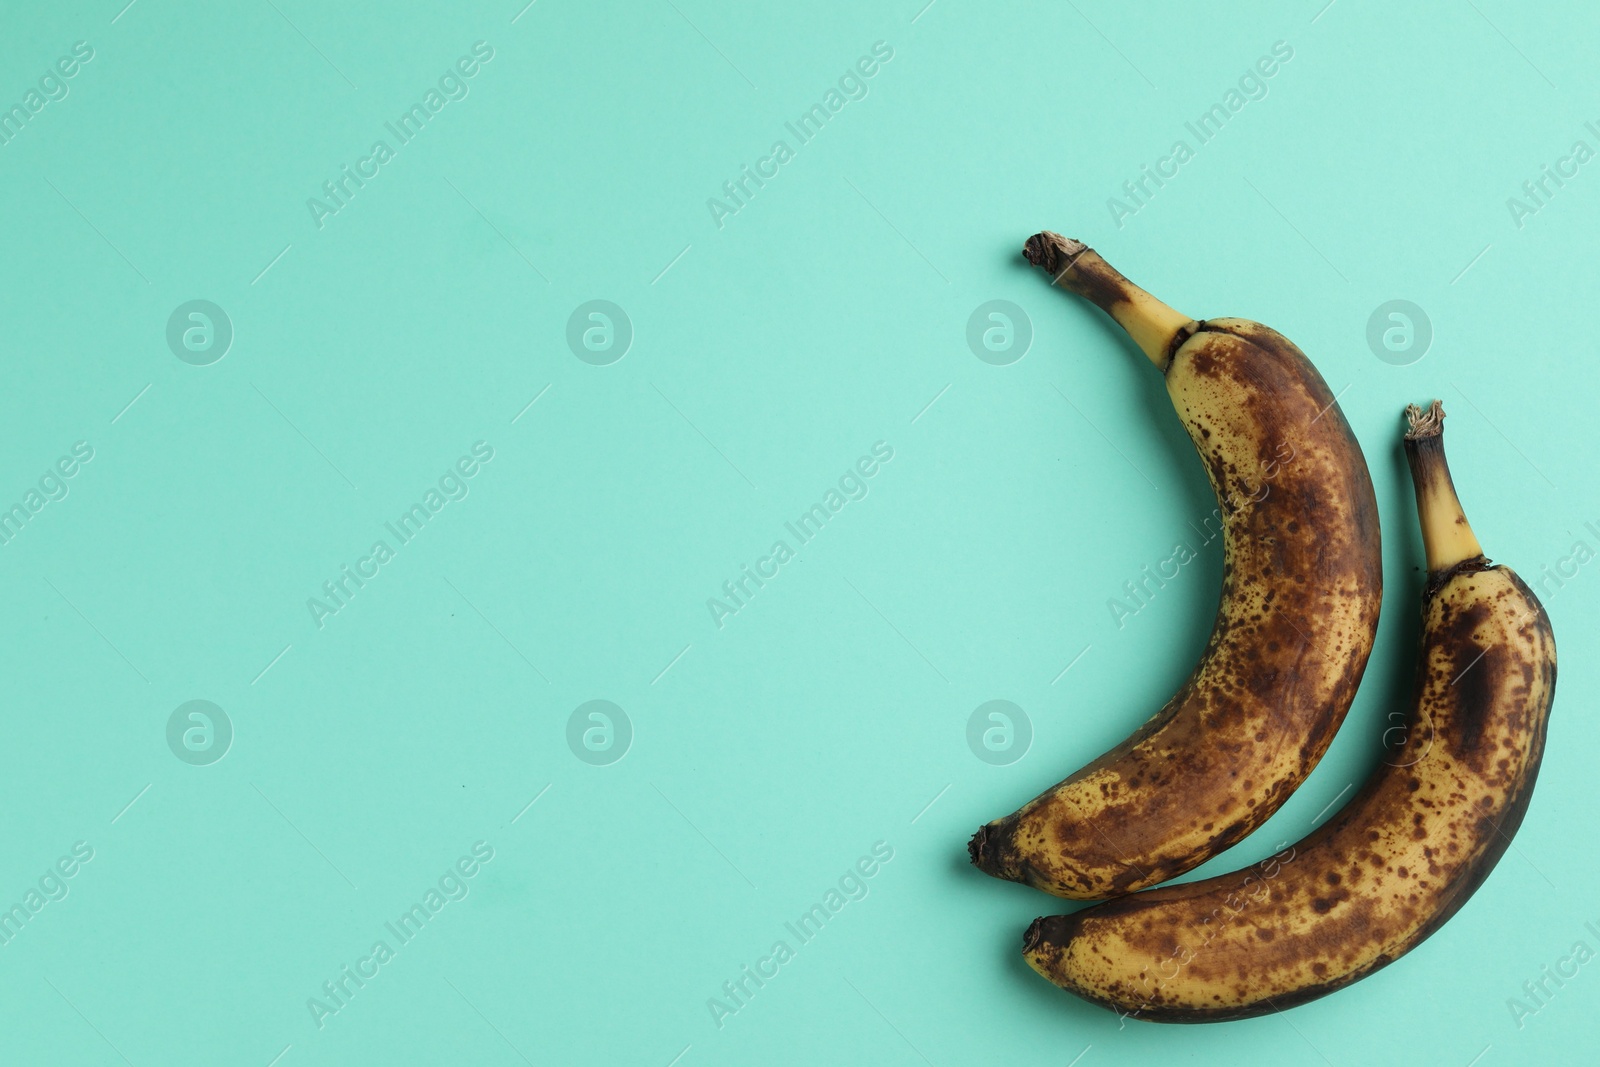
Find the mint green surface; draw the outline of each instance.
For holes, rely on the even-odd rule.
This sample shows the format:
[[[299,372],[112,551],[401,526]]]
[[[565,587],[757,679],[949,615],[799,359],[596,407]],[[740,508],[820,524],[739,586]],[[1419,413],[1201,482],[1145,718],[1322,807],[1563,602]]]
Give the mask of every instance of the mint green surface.
[[[1591,1058],[1600,962],[1532,1001],[1522,989],[1600,929],[1593,833],[1600,497],[1595,485],[1594,243],[1600,236],[1594,16],[1585,6],[1481,1],[1416,13],[1353,0],[1142,11],[1114,3],[746,6],[700,0],[435,4],[110,1],[11,6],[0,34],[0,105],[18,104],[0,148],[5,383],[0,396],[0,504],[28,517],[0,548],[6,773],[0,781],[0,906],[23,905],[0,950],[0,1064],[901,1064],[1578,1063]],[[1366,449],[1384,518],[1387,595],[1377,649],[1355,707],[1322,767],[1263,830],[1198,873],[1224,873],[1301,836],[1375,766],[1413,665],[1420,553],[1397,433],[1404,403],[1443,397],[1457,485],[1488,552],[1543,589],[1563,655],[1547,762],[1515,849],[1443,932],[1374,978],[1283,1016],[1195,1029],[1127,1023],[1056,991],[1020,962],[1021,930],[1058,902],[968,868],[966,836],[1122,738],[1182,682],[1205,640],[1220,580],[1220,547],[1194,533],[1215,504],[1155,374],[1095,311],[1051,290],[1017,250],[1041,226],[1084,237],[1139,283],[1193,315],[1255,317],[1291,335],[1319,365]],[[968,717],[993,699],[1024,709],[1032,747],[1007,766],[979,760],[967,743]],[[966,337],[973,310],[997,299],[1023,308],[1033,337],[1022,359],[977,358]],[[1368,316],[1396,298],[1424,308],[1433,341],[1421,360],[1375,355]],[[1107,602],[1182,542],[1203,551],[1120,627]],[[170,348],[168,318],[192,299],[220,306],[233,332],[222,359],[201,332]],[[731,1015],[707,1005],[748,966],[772,975]],[[732,615],[707,607],[748,566],[771,574]],[[1187,128],[1244,79],[1238,108],[1204,145]],[[787,929],[833,888],[840,908],[806,941]],[[595,299],[624,309],[632,344],[614,357],[617,317],[568,319]],[[321,591],[348,567],[376,573],[339,606]],[[1120,190],[1147,166],[1177,172],[1135,203]],[[820,502],[829,522],[804,545],[785,527]],[[419,502],[432,517],[406,542],[386,528]],[[427,125],[404,143],[386,126],[421,102]],[[617,718],[568,720],[594,699],[622,708],[632,739]],[[828,121],[804,142],[787,127],[820,103]],[[416,904],[428,920],[406,940],[387,927]],[[364,165],[338,206],[321,187]],[[168,719],[197,699],[223,710],[205,719]],[[46,79],[80,41],[93,58]]]

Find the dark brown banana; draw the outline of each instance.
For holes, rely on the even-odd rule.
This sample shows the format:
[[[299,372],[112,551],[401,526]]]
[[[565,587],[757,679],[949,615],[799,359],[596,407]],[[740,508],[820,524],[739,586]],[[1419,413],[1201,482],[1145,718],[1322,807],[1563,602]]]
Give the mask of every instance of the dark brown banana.
[[[1371,650],[1381,599],[1380,536],[1375,496],[1363,456],[1329,388],[1300,350],[1276,331],[1244,319],[1193,320],[1155,299],[1078,241],[1045,232],[1030,238],[1024,252],[1060,286],[1093,302],[1117,320],[1163,375],[1171,400],[1202,459],[1219,505],[1224,545],[1224,583],[1213,632],[1195,671],[1178,693],[1131,737],[1017,811],[980,829],[968,846],[973,863],[986,872],[1066,897],[1095,900],[1151,886],[1183,874],[1235,844],[1271,816],[1316,766],[1349,709]]]

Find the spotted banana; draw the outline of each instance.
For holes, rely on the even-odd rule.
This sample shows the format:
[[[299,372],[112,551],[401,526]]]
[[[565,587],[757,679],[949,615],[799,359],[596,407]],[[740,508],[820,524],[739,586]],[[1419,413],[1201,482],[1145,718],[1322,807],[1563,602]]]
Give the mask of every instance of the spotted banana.
[[[1045,231],[1027,240],[1024,254],[1060,287],[1086,298],[1111,315],[1164,376],[1167,393],[1199,453],[1218,501],[1223,537],[1224,584],[1211,637],[1193,673],[1174,697],[1129,738],[1013,814],[982,827],[968,844],[972,862],[985,872],[1068,898],[1099,899],[1154,885],[1189,871],[1244,838],[1276,811],[1318,763],[1350,707],[1371,650],[1381,599],[1380,536],[1375,498],[1365,461],[1332,393],[1305,355],[1279,332],[1237,317],[1196,321],[1140,289],[1080,242]]]
[[[1437,401],[1425,412],[1412,406],[1405,446],[1415,486],[1428,572],[1423,594],[1423,638],[1406,737],[1346,806],[1304,840],[1250,870],[1139,893],[1064,916],[1040,918],[1025,933],[1024,956],[1037,972],[1070,992],[1127,1015],[1155,1021],[1196,1022],[1242,1018],[1276,1011],[1326,995],[1393,962],[1439,929],[1487,879],[1524,817],[1540,764],[1556,677],[1555,646],[1549,620],[1533,593],[1511,570],[1486,559],[1458,501],[1443,453],[1441,408]]]

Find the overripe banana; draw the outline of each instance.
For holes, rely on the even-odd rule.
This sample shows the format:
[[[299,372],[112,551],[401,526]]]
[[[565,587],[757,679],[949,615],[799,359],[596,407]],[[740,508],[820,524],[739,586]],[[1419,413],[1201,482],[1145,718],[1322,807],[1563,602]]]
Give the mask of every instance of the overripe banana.
[[[1441,446],[1442,407],[1436,401],[1427,413],[1410,407],[1406,440],[1427,560],[1421,653],[1406,740],[1341,811],[1301,842],[1250,871],[1152,890],[1062,916],[1037,919],[1025,935],[1024,956],[1034,969],[1063,988],[1126,1015],[1157,1021],[1196,1022],[1250,1017],[1313,1000],[1371,973],[1417,946],[1462,906],[1493,869],[1524,817],[1541,759],[1556,676],[1555,645],[1548,620],[1534,593],[1510,570],[1486,560],[1457,500]]]
[[[1219,505],[1224,555],[1223,589],[1212,635],[1190,678],[1171,700],[1126,740],[1013,814],[982,827],[968,844],[972,862],[988,873],[1073,899],[1099,899],[1150,886],[1189,871],[1242,839],[1274,813],[1317,764],[1349,709],[1371,650],[1381,599],[1380,537],[1375,495],[1362,454],[1328,386],[1300,350],[1280,334],[1255,322],[1233,318],[1195,321],[1133,284],[1082,243],[1046,231],[1027,240],[1024,254],[1062,286],[1109,312],[1164,376],[1168,393],[1205,466]]]

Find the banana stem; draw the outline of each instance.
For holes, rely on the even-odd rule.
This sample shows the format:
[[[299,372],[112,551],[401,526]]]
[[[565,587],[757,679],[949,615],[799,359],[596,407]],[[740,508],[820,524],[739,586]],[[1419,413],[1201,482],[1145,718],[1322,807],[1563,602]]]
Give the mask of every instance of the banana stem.
[[[1442,443],[1443,406],[1435,399],[1426,410],[1414,405],[1406,407],[1408,429],[1404,439],[1404,446],[1413,479],[1423,542],[1430,575],[1437,575],[1463,562],[1482,557],[1483,551],[1465,516],[1453,485]]]
[[[1118,322],[1157,368],[1164,373],[1175,351],[1199,326],[1194,319],[1170,307],[1130,281],[1082,242],[1048,231],[1043,231],[1029,238],[1024,247],[1025,258],[1052,276],[1053,283],[1094,303]]]

